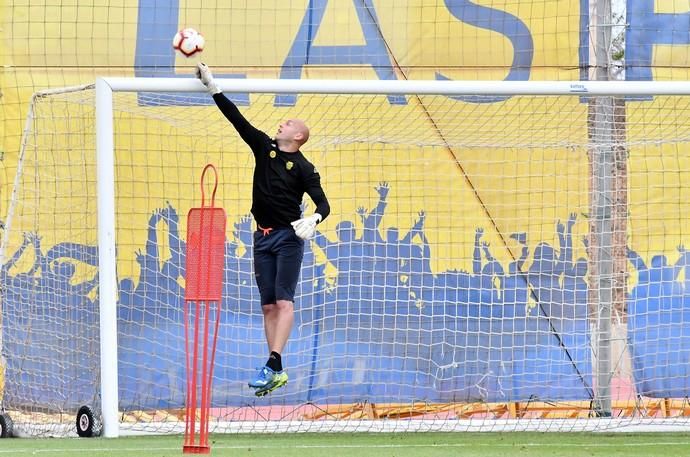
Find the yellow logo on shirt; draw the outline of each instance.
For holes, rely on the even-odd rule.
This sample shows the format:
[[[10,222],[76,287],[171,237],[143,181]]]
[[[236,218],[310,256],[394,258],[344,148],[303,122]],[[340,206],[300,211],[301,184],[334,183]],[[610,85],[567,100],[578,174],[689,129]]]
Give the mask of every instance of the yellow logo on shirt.
[[[274,150],[271,150],[269,154],[269,155],[271,158],[275,158],[277,154],[276,153]]]
[[[286,168],[287,170],[291,170],[292,169],[294,164],[293,163],[292,161],[288,161],[287,163],[286,161]]]

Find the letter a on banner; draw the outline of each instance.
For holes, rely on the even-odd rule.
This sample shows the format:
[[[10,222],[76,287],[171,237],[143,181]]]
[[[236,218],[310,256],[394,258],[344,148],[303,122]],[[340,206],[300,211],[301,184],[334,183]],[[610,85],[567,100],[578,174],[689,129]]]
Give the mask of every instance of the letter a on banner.
[[[186,276],[185,301],[184,307],[187,385],[186,406],[186,421],[183,454],[210,454],[208,438],[213,371],[221,310],[222,287],[224,264],[226,216],[224,209],[214,206],[218,180],[216,169],[211,163],[204,168],[201,178],[202,201],[201,207],[189,209],[187,231]],[[210,204],[206,204],[204,179],[208,170],[213,170],[215,178]]]

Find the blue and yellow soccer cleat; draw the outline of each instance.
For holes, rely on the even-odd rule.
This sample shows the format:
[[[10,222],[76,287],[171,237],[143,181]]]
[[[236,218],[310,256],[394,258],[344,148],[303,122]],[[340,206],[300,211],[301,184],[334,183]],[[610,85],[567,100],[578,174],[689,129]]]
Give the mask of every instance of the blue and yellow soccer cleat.
[[[288,380],[288,374],[284,371],[277,372],[266,366],[265,367],[260,368],[255,379],[252,380],[248,383],[249,387],[256,389],[255,394],[256,396],[261,397],[285,385]]]

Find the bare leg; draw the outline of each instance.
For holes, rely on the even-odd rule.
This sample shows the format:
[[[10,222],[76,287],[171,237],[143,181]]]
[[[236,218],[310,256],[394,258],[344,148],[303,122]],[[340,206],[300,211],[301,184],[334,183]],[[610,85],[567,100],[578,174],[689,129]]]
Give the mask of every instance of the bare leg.
[[[267,304],[262,306],[262,310],[264,318],[264,327],[266,339],[269,349],[269,354],[272,346],[273,336],[275,332],[274,330],[275,328],[276,304]]]
[[[276,352],[281,354],[289,338],[294,321],[294,307],[293,302],[286,300],[277,300],[276,304],[263,305],[262,309],[264,317],[264,326],[269,352]]]

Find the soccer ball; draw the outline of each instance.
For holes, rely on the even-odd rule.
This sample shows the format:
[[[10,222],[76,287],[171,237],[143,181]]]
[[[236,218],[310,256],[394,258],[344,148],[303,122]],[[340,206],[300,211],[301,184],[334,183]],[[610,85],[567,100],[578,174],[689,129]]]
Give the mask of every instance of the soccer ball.
[[[203,36],[199,32],[192,28],[184,28],[175,34],[172,44],[174,49],[185,57],[191,57],[203,51],[205,41]]]

